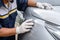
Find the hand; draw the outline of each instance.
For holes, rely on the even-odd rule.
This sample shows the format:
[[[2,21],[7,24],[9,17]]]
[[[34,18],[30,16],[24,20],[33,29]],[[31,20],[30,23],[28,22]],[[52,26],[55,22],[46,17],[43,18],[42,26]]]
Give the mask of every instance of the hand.
[[[16,28],[16,33],[18,34],[28,32],[30,31],[34,24],[32,19],[28,19],[30,20],[27,20],[20,25],[20,26]]]
[[[53,6],[51,4],[47,3],[43,3],[37,2],[36,6],[39,8],[44,9],[48,9],[49,10],[53,9]]]

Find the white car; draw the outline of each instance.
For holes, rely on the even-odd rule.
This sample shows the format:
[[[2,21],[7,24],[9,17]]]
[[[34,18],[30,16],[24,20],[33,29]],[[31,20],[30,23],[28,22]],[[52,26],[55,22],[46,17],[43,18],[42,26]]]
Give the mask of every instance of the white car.
[[[60,40],[60,5],[59,7],[60,3],[60,0],[38,0],[38,1],[51,3],[53,6],[54,4],[53,9],[54,10],[46,10],[37,8],[29,7],[26,9],[24,16],[26,19],[31,19],[29,18],[33,19],[35,24],[32,30],[31,31],[31,32],[24,34],[20,39],[21,34],[19,37],[19,40]]]

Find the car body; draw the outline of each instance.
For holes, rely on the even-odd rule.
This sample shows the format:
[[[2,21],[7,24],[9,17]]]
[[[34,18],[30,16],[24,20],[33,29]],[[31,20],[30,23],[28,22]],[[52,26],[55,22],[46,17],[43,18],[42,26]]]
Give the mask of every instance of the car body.
[[[51,12],[51,10],[49,11],[49,13],[53,13],[54,15],[52,15],[52,16],[50,15],[51,18],[49,18],[49,16],[48,16],[49,14],[47,13],[48,15],[46,15],[44,16],[43,14],[44,14],[44,12],[43,9],[35,8],[34,7],[28,7],[26,10],[24,16],[26,19],[33,19],[34,20],[34,22],[35,23],[32,30],[31,30],[31,32],[25,34],[20,38],[20,36],[19,36],[20,40],[60,40],[60,34],[58,34],[58,32],[60,32],[60,21],[59,20],[60,20],[60,14],[59,13],[60,13],[60,0],[35,0],[39,2],[46,2],[49,3],[53,5],[53,10],[52,10],[53,12]],[[46,20],[45,16],[47,16],[47,18],[49,18],[49,19]],[[42,10],[42,12],[40,12]],[[39,13],[41,13],[41,15]],[[56,16],[55,14],[57,14]],[[41,15],[43,15],[42,17]],[[55,33],[56,31],[57,33]],[[40,10],[40,11],[37,10]],[[55,16],[53,17],[53,16]],[[54,19],[54,18],[56,18]],[[54,21],[54,20],[56,20]],[[47,10],[46,10],[47,11]],[[37,11],[37,12],[36,12]],[[55,14],[54,14],[55,13]],[[45,18],[45,19],[44,18]],[[51,19],[52,19],[52,20]]]

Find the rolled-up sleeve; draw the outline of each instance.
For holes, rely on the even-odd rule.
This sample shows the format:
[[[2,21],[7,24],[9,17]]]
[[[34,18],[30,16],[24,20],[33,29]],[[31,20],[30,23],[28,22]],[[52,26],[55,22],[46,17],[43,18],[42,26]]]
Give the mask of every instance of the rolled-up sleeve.
[[[28,4],[28,0],[17,0],[17,9],[21,11],[25,11],[26,7],[27,9]]]

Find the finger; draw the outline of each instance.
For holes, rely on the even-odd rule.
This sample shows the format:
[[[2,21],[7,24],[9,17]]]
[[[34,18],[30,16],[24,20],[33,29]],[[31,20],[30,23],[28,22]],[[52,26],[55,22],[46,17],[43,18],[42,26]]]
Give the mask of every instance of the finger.
[[[51,4],[47,3],[43,3],[43,7],[44,5],[45,9],[49,9],[49,10],[53,9],[53,6]]]
[[[26,29],[30,29],[34,26],[26,26]]]
[[[53,8],[51,6],[47,6],[46,9],[52,10]]]
[[[51,10],[51,9],[52,8],[48,6],[48,7],[45,8]]]
[[[53,10],[53,6],[50,4],[48,4],[51,10],[52,8]]]
[[[48,7],[52,5],[48,3],[42,3],[43,6]]]
[[[53,6],[50,6],[52,10],[53,8],[54,10]]]
[[[33,19],[27,19],[29,20],[24,21],[28,23],[29,22],[33,22]]]
[[[24,31],[28,32],[32,30],[31,29],[27,29]]]
[[[39,8],[44,9],[44,6],[40,5]]]
[[[26,26],[30,26],[34,25],[34,23],[26,23]]]

